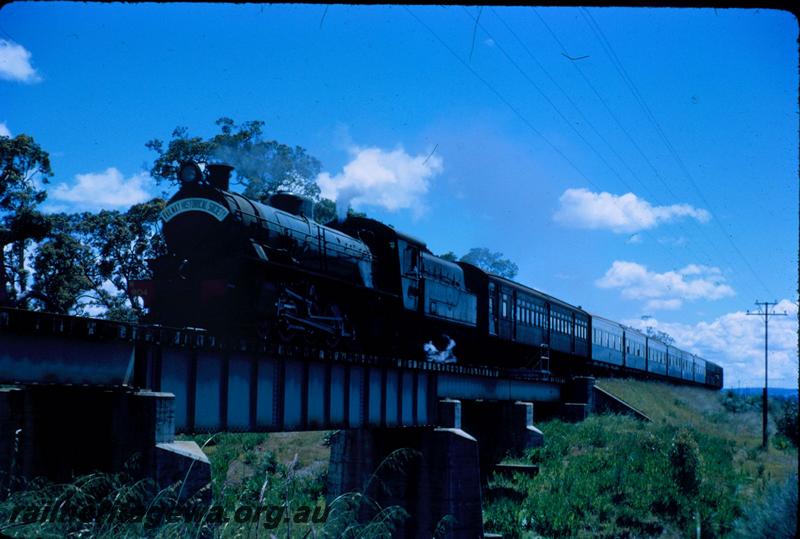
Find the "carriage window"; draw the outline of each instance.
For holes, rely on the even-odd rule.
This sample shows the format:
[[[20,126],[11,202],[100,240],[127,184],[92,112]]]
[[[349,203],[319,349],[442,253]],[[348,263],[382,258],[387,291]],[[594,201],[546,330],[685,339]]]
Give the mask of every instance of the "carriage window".
[[[502,294],[501,309],[501,314],[503,318],[507,318],[507,296],[506,294]]]
[[[406,247],[405,251],[407,264],[406,273],[412,273],[412,274],[417,272],[417,256],[418,254],[416,249],[412,247]]]

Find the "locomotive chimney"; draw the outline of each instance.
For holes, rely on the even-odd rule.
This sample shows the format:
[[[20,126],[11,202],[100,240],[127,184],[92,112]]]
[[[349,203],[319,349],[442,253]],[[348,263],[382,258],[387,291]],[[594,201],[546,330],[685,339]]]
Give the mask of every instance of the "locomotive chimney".
[[[207,165],[208,175],[208,180],[211,185],[219,189],[227,191],[229,189],[230,175],[234,167],[227,164],[222,163],[218,164],[211,164]]]

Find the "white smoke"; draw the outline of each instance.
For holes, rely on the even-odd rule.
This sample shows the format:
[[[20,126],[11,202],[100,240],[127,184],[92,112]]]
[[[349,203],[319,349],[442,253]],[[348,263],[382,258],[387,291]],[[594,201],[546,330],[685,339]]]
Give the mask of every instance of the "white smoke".
[[[343,168],[341,172],[335,175],[325,172],[318,175],[317,180],[322,196],[336,201],[337,213],[340,219],[345,217],[350,206],[355,209],[367,206],[374,206],[383,208],[393,212],[402,209],[411,209],[417,216],[424,211],[423,199],[429,188],[431,179],[443,171],[443,162],[439,156],[428,154],[410,155],[401,147],[388,151],[375,147],[363,147],[353,146],[349,149],[352,159]]]

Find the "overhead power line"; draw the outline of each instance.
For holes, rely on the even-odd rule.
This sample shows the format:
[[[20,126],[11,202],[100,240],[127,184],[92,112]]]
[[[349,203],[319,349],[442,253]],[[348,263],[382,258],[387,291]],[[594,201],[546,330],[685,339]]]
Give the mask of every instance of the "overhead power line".
[[[728,233],[714,211],[712,206],[705,197],[688,169],[657,120],[633,81],[622,64],[598,23],[594,19],[588,9],[581,8],[584,17],[620,76],[642,109],[669,152],[703,203],[707,208],[713,220],[739,257],[744,263],[760,285],[770,294],[769,289]]]
[[[580,116],[583,121],[592,131],[610,150],[643,189],[651,200],[655,202],[656,198],[645,182],[641,180],[629,164],[586,115],[581,108],[569,94],[548,71],[519,36],[497,11],[492,8],[492,13],[515,39],[544,74],[563,95]],[[628,137],[648,163],[675,200],[678,198],[671,190],[636,142],[624,128],[619,121],[580,68],[572,62],[574,66],[584,78],[612,115],[619,126],[624,130]],[[577,128],[563,116],[552,101],[544,93],[539,86],[535,84],[509,56],[494,37],[481,24],[481,27],[509,60],[551,105],[572,130],[577,133]],[[619,180],[628,191],[633,192],[634,190],[600,153],[597,149],[578,133],[579,137],[586,142],[595,153]],[[568,56],[563,45],[548,26],[547,27],[552,36],[561,47],[563,55]],[[708,264],[713,265],[712,261],[708,254],[703,248],[698,246]],[[677,223],[682,232],[686,232],[681,223]],[[691,245],[690,250],[695,251]]]
[[[543,140],[560,156],[589,184],[598,191],[603,190],[586,174],[559,148],[553,143],[540,131],[506,98],[486,79],[479,74],[470,64],[462,59],[430,26],[426,24],[407,7],[404,6],[407,12],[422,26],[466,68],[479,80],[491,90],[523,123]],[[552,102],[546,95],[542,94],[554,107],[556,106]],[[557,113],[569,123],[556,107]],[[583,136],[578,133],[582,140],[590,144]],[[619,204],[615,199],[614,203],[619,209]],[[648,234],[643,229],[642,234]],[[477,20],[476,25],[481,24]],[[509,59],[512,63],[516,65],[510,58]]]
[[[403,6],[407,13],[411,16],[423,27],[460,63],[474,76],[482,83],[502,102],[535,134],[539,137],[588,183],[597,189],[599,188],[561,149],[552,142],[538,129],[504,96],[486,79],[479,74],[469,63],[463,60],[434,30],[415,14],[407,6]]]
[[[675,201],[679,200],[678,196],[672,189],[640,145],[623,123],[586,73],[577,62],[571,60],[570,65],[574,68],[603,106],[618,128],[622,131],[626,138],[644,161],[666,191]],[[541,15],[536,7],[532,10],[549,34],[561,49],[562,55],[570,58],[567,47]],[[707,240],[700,225],[694,221],[690,222],[695,226],[699,237],[707,241],[711,251],[715,251],[716,247],[713,241]],[[727,266],[733,266],[724,254],[720,253]],[[680,224],[681,231],[685,232]]]

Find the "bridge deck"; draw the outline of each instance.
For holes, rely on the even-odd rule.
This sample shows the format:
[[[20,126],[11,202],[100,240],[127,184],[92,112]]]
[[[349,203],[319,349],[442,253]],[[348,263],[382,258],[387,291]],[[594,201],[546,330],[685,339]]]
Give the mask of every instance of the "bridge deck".
[[[540,401],[558,401],[561,393],[561,380],[545,375],[518,378],[499,368],[444,364],[296,346],[276,345],[247,339],[225,340],[201,330],[154,327],[10,309],[0,309],[0,384],[42,384],[104,386],[123,388],[143,388],[175,394],[175,426],[178,431],[254,430],[265,431],[304,430],[372,426],[428,426],[436,422],[436,404],[440,398]]]

